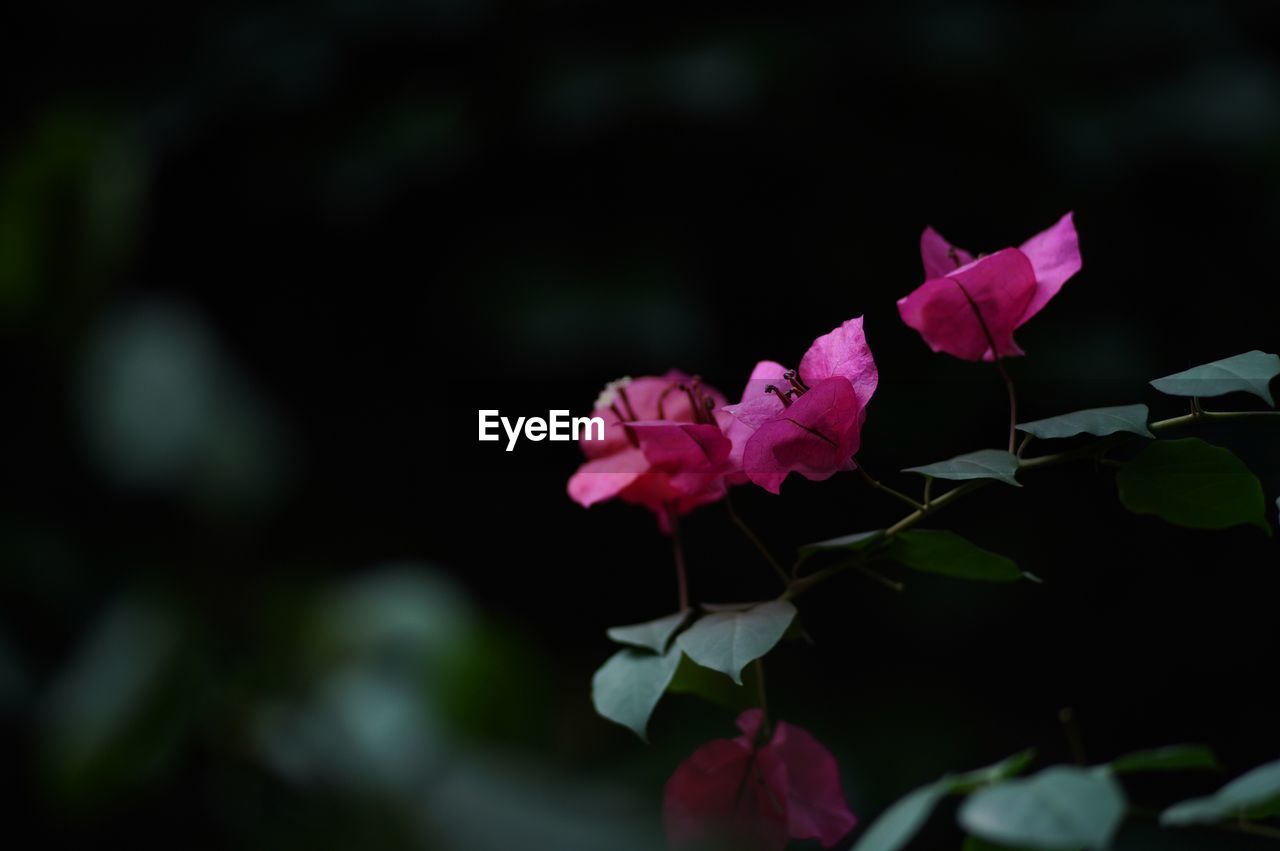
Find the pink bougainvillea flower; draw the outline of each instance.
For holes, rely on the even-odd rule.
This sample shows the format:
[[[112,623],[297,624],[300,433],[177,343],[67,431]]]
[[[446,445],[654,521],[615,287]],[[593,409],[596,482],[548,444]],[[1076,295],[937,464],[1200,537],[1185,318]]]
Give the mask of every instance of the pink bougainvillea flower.
[[[721,499],[726,494],[731,444],[721,427],[730,417],[716,413],[725,401],[719,392],[682,373],[674,371],[660,377],[624,379],[608,384],[591,413],[605,421],[604,440],[581,440],[581,445],[588,459],[568,481],[568,495],[585,507],[615,498],[654,510],[664,531],[670,531],[671,517],[685,514],[701,505]]]
[[[779,851],[791,840],[817,839],[825,848],[836,844],[857,824],[841,789],[835,757],[806,730],[780,721],[767,743],[762,742],[763,712],[757,708],[742,713],[736,721],[742,735],[734,739],[718,739],[705,744],[678,768],[665,786],[664,819],[669,844],[674,848],[696,847],[711,840],[732,840],[737,847],[758,851]]]
[[[788,370],[774,361],[758,362],[738,404],[724,408],[734,419],[725,429],[731,443],[732,483],[745,478],[776,494],[787,475],[794,471],[811,480],[822,480],[853,465],[853,455],[858,449],[866,407],[877,386],[878,372],[864,334],[862,317],[856,317],[816,340],[800,361],[799,370]]]
[[[930,227],[921,236],[920,247],[926,282],[897,303],[904,323],[918,331],[931,349],[968,360],[984,360],[1024,354],[1013,339],[1014,331],[1041,310],[1082,266],[1072,212],[1068,213],[1050,228],[1028,239],[1018,248],[1008,248],[979,258],[950,244]]]

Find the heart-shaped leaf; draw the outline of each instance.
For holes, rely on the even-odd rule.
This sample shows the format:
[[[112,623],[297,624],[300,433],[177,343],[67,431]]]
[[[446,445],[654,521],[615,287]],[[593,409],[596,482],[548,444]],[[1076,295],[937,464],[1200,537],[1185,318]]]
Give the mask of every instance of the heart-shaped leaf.
[[[643,740],[647,741],[647,724],[653,711],[672,678],[680,661],[680,653],[674,649],[662,655],[628,648],[615,653],[596,671],[592,681],[592,698],[596,711],[602,716],[632,730]]]
[[[1255,350],[1247,353],[1201,365],[1185,371],[1154,380],[1150,384],[1162,393],[1179,396],[1212,397],[1238,391],[1248,392],[1260,397],[1274,408],[1275,404],[1269,384],[1280,372],[1280,356]]]
[[[1124,815],[1126,804],[1123,792],[1109,772],[1057,765],[1026,779],[1008,781],[979,790],[964,803],[959,812],[960,825],[968,832],[998,844],[1050,849],[1103,849],[1108,846]]]
[[[1117,478],[1121,502],[1132,512],[1159,516],[1168,522],[1192,528],[1221,529],[1243,524],[1254,524],[1271,531],[1264,515],[1266,503],[1260,482],[1230,450],[1211,445],[1196,437],[1177,440],[1161,440],[1150,443],[1131,461],[1122,468]]]
[[[951,480],[995,479],[1014,486],[1020,486],[1015,477],[1018,467],[1018,460],[1013,454],[1003,450],[980,450],[947,460],[919,467],[906,468],[903,472],[913,472],[932,477]]]
[[[697,621],[677,638],[676,645],[698,664],[726,674],[736,683],[741,683],[741,671],[746,665],[767,653],[783,636],[797,613],[795,607],[787,601],[775,600],[757,604],[748,609],[711,612]]]
[[[672,637],[687,620],[692,610],[685,610],[647,622],[632,625],[611,627],[607,630],[608,637],[618,643],[650,650],[659,654],[665,653]]]
[[[1022,578],[1022,573],[1012,560],[979,547],[953,532],[933,530],[909,530],[896,535],[888,550],[888,557],[915,570],[963,579],[998,582],[1015,581]]]
[[[1150,409],[1144,404],[1088,409],[1017,425],[1017,429],[1042,439],[1063,438],[1085,433],[1097,436],[1105,436],[1116,433],[1125,432],[1147,437],[1154,437],[1147,425]]]

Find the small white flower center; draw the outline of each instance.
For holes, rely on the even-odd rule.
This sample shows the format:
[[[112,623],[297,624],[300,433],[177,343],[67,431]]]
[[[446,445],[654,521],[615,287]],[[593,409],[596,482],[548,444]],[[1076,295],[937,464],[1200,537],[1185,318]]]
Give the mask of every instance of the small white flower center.
[[[615,403],[618,398],[619,392],[633,382],[630,376],[625,376],[613,381],[608,382],[599,395],[595,403],[595,409],[607,408]]]

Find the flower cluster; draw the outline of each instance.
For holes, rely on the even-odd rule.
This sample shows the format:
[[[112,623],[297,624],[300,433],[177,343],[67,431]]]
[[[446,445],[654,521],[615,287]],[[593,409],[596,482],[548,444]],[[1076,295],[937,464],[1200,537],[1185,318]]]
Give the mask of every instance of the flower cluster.
[[[668,531],[673,518],[725,497],[728,487],[751,482],[775,494],[791,472],[812,480],[824,480],[840,470],[853,469],[868,406],[878,384],[878,372],[860,316],[817,338],[794,369],[768,359],[756,363],[739,402],[730,406],[717,390],[682,372],[620,380],[607,385],[591,414],[605,419],[605,439],[581,442],[588,459],[569,480],[569,495],[584,507],[615,498],[650,508]],[[977,256],[951,245],[931,227],[922,233],[920,248],[926,281],[897,303],[901,317],[934,350],[968,360],[990,360],[1023,354],[1012,333],[1040,310],[1082,266],[1071,212],[1050,228],[1015,247]]]
[[[678,371],[609,383],[592,411],[605,422],[604,439],[581,442],[587,459],[568,481],[568,494],[585,508],[614,498],[653,510],[663,531],[673,534],[679,516],[725,497],[730,487],[752,483],[776,495],[791,472],[811,480],[825,480],[841,470],[856,470],[862,428],[880,377],[859,315],[816,339],[793,368],[768,359],[755,364],[738,403],[728,404],[722,394],[696,377]],[[809,732],[781,721],[771,725],[761,710],[748,710],[737,719],[742,736],[706,743],[679,767],[666,786],[664,813],[668,837],[674,847],[697,847],[710,840],[729,839],[732,847],[776,851],[793,839],[814,839],[828,847],[839,841],[856,823],[841,791],[836,760]],[[1051,227],[1015,247],[976,256],[952,245],[930,227],[919,240],[925,282],[898,302],[899,315],[933,350],[971,361],[994,361],[1023,354],[1012,334],[1049,302],[1082,266],[1071,212]]]

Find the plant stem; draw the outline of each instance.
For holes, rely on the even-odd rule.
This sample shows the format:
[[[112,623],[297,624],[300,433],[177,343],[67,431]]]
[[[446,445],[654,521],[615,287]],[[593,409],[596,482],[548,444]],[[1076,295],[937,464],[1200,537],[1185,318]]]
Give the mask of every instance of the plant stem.
[[[1075,763],[1079,766],[1085,766],[1087,761],[1083,745],[1083,739],[1075,719],[1074,712],[1070,707],[1065,707],[1059,711],[1058,718],[1063,727]]]
[[[1224,421],[1259,418],[1269,418],[1280,417],[1280,411],[1251,411],[1217,412],[1202,410],[1192,413],[1150,423],[1149,428],[1153,431],[1158,431],[1170,428],[1174,428],[1204,420],[1209,421]]]
[[[755,547],[769,564],[785,586],[791,581],[786,571],[756,534],[750,529],[737,513],[729,496],[726,494],[725,503],[729,515],[732,521]]]
[[[673,507],[667,506],[667,512],[671,533],[678,588],[679,611],[686,611],[690,606],[684,552],[680,533],[679,518],[677,513]]]
[[[885,530],[885,537],[891,537],[914,526],[926,517],[969,493],[986,485],[991,480],[973,480],[960,485],[933,499],[927,507],[922,507],[904,517]]]
[[[755,670],[757,681],[758,702],[763,714],[764,722],[764,726],[768,727],[769,721],[769,717],[763,658],[757,658],[754,663]]]
[[[1010,421],[1008,443],[1008,451],[1012,454],[1015,450],[1017,416],[1016,407],[1016,397],[1014,384],[1003,363],[1002,358],[997,349],[996,342],[980,310],[976,301],[959,281],[952,279],[964,296],[974,314],[988,344],[993,361],[1005,384],[1009,399],[1010,415]]]
[[[889,486],[885,485],[873,477],[859,464],[856,469],[861,478],[869,485],[874,488],[884,492],[896,498],[915,509],[919,510],[924,508],[923,504]]]
[[[1014,454],[1016,443],[1017,409],[1015,387],[1012,379],[1004,365],[1002,358],[996,357],[994,362],[1005,384],[1009,401],[1009,418],[1008,451]]]
[[[856,564],[854,567],[858,572],[888,589],[897,593],[901,593],[905,588],[904,584],[890,579],[882,574],[862,564]]]

